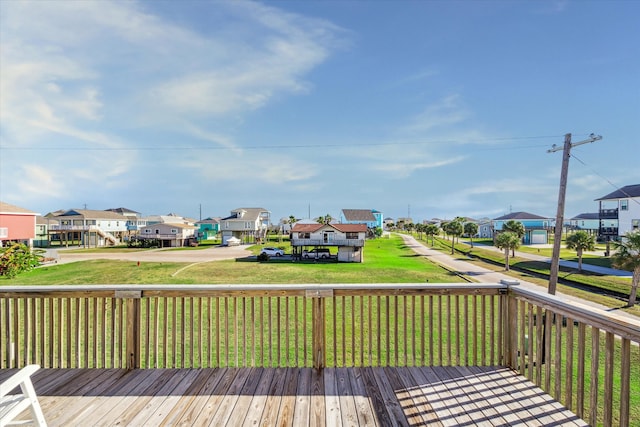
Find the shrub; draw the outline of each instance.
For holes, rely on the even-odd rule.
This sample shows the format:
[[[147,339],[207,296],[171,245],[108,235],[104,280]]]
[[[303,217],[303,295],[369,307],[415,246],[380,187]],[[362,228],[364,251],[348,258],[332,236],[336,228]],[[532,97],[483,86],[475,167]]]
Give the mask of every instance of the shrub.
[[[265,262],[269,261],[270,258],[269,255],[263,252],[264,253],[260,253],[257,257],[257,260],[260,262]]]
[[[0,276],[5,276],[11,278],[22,272],[31,270],[39,265],[43,261],[42,251],[33,251],[27,246],[21,243],[17,243],[5,248],[3,248],[0,256]]]

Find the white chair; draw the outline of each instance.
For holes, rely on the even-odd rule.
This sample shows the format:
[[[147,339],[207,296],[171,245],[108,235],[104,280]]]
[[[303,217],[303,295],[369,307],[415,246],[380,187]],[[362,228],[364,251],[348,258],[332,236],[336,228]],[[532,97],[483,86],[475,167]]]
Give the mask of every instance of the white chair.
[[[33,418],[32,423],[36,425],[46,427],[46,422],[42,411],[38,402],[37,396],[31,380],[31,375],[41,368],[39,365],[28,365],[20,370],[5,381],[0,386],[0,427],[12,425],[29,423],[26,421],[15,421],[15,419],[25,408],[30,408]],[[23,394],[7,394],[19,385]]]

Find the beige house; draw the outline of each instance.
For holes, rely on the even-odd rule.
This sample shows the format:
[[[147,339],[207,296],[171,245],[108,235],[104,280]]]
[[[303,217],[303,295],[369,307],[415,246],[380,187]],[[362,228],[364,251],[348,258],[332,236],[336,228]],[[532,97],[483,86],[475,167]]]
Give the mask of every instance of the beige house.
[[[230,215],[220,220],[220,231],[222,235],[222,244],[226,246],[228,238],[235,237],[244,242],[249,242],[253,243],[259,241],[265,237],[270,224],[270,211],[263,208],[239,208],[231,211]]]
[[[312,248],[316,248],[320,247],[324,248],[337,247],[337,257],[338,261],[347,262],[364,262],[363,249],[367,231],[367,224],[312,224],[296,223],[293,227],[291,234],[291,244],[294,258],[300,258],[304,250]]]
[[[158,240],[161,247],[180,247],[189,245],[192,242],[196,242],[195,233],[197,227],[188,224],[166,223],[156,223],[158,224],[149,225],[142,227],[138,237],[142,239],[154,239]]]

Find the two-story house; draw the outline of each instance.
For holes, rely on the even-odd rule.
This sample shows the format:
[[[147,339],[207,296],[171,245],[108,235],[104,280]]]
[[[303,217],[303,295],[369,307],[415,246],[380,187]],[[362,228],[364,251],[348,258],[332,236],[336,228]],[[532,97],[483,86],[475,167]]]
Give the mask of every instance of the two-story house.
[[[127,225],[129,218],[116,212],[100,210],[73,209],[62,213],[53,217],[59,222],[58,225],[51,225],[48,230],[52,240],[59,240],[61,244],[69,245],[69,243],[82,245],[87,247],[94,246],[105,246],[118,244],[127,234]]]
[[[270,225],[270,211],[263,208],[239,208],[231,211],[230,215],[220,220],[220,229],[222,236],[222,244],[226,246],[228,239],[234,237],[244,242],[249,242],[253,243],[258,242],[265,237]]]
[[[370,229],[374,229],[378,227],[383,228],[384,222],[383,214],[375,209],[342,209],[340,216],[340,222],[344,224],[365,224]]]
[[[112,208],[105,210],[107,211],[114,212],[124,216],[128,219],[126,225],[129,237],[137,235],[141,227],[147,226],[147,220],[143,218],[141,213],[122,207],[118,208]]]
[[[597,234],[600,226],[599,213],[581,213],[569,219],[568,225],[569,229],[577,231],[586,231],[591,234]]]
[[[0,201],[0,246],[4,246],[9,242],[18,242],[23,243],[32,248],[36,229],[36,218],[37,214],[24,208]]]
[[[198,228],[197,232],[197,236],[198,240],[208,240],[216,238],[220,230],[220,218],[209,217],[203,220],[198,221],[194,224]]]
[[[598,239],[602,241],[617,240],[628,232],[640,229],[640,184],[626,186],[597,199],[599,203],[599,222]]]
[[[318,247],[337,247],[338,251],[337,257],[338,261],[349,262],[363,262],[364,258],[363,249],[367,232],[367,228],[366,224],[342,224],[338,223],[324,224],[315,223],[311,224],[298,222],[293,226],[291,234],[291,245],[294,258],[300,258],[302,253],[305,248]]]
[[[506,215],[493,219],[493,229],[494,233],[498,233],[502,231],[505,223],[511,220],[517,221],[523,224],[525,229],[525,234],[522,240],[523,244],[547,244],[549,240],[549,233],[553,225],[553,219],[525,212],[513,212]]]
[[[49,217],[45,217],[38,215],[36,218],[36,226],[35,237],[33,242],[33,246],[43,248],[50,246],[50,236],[49,229],[53,226],[59,225],[59,222],[54,218]]]

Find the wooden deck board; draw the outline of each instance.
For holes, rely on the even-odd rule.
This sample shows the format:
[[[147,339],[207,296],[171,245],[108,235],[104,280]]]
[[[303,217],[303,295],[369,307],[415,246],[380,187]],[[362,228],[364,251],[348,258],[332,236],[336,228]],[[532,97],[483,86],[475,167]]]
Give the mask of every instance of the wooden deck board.
[[[349,426],[429,425],[440,426],[496,426],[509,425],[532,426],[565,425],[583,426],[587,424],[524,378],[505,368],[471,367],[366,367],[362,368],[327,368],[321,373],[309,368],[247,368],[136,370],[111,369],[87,370],[44,369],[34,376],[34,385],[49,426],[136,426],[177,425],[248,426],[258,425],[307,426],[324,425]],[[0,378],[5,378],[12,372],[0,371]]]

